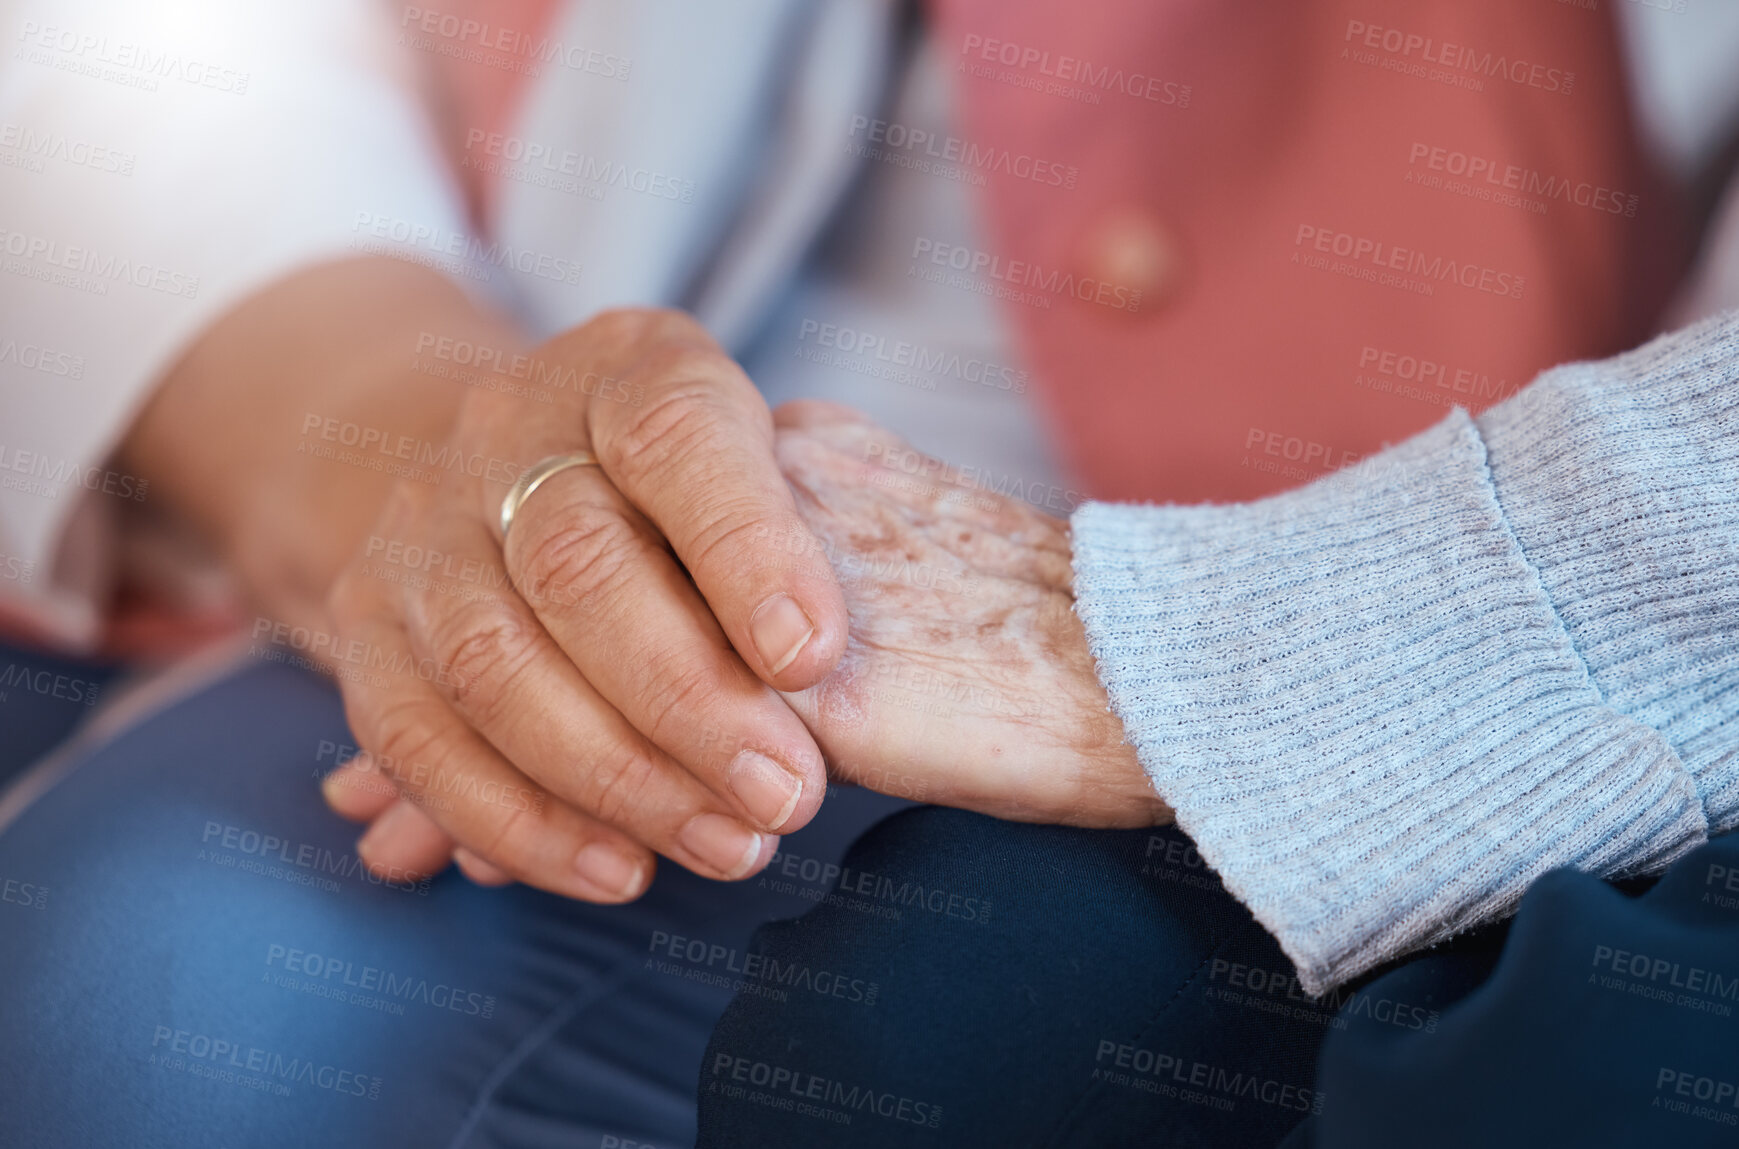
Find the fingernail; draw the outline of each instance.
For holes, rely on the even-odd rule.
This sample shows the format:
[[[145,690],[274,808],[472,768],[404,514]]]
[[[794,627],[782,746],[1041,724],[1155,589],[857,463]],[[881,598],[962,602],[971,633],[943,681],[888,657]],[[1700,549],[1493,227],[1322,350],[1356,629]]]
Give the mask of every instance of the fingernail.
[[[727,770],[727,783],[732,792],[761,824],[770,830],[777,832],[790,817],[802,795],[803,782],[768,756],[745,748],[737,754]]]
[[[779,674],[799,655],[815,631],[814,624],[791,596],[780,593],[769,598],[758,607],[751,619],[750,630],[759,655],[770,674]]]
[[[384,851],[390,852],[403,836],[406,826],[406,821],[414,812],[408,803],[401,798],[386,809],[374,822],[358,843],[358,853],[371,863],[391,865],[390,859],[381,859],[372,856]]]
[[[615,846],[600,842],[587,845],[577,855],[575,861],[576,869],[585,879],[604,891],[625,898],[631,898],[639,893],[643,880],[643,864]]]
[[[723,814],[705,813],[692,818],[681,831],[679,837],[681,844],[701,860],[731,879],[741,878],[750,871],[758,859],[761,847],[761,836],[733,818]]]

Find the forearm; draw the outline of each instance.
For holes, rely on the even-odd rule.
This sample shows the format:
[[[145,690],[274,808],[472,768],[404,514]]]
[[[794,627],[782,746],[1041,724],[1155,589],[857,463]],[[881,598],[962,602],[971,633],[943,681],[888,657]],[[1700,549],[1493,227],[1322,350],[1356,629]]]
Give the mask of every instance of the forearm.
[[[151,482],[151,489],[208,535],[243,579],[261,609],[281,620],[317,624],[331,579],[360,545],[396,478],[391,473],[346,464],[312,450],[344,447],[321,436],[327,419],[442,449],[466,390],[465,384],[415,369],[419,341],[431,335],[511,352],[523,339],[507,320],[484,311],[439,273],[399,260],[365,258],[315,266],[281,281],[237,306],[205,332],[167,375],[122,444],[127,467]]]

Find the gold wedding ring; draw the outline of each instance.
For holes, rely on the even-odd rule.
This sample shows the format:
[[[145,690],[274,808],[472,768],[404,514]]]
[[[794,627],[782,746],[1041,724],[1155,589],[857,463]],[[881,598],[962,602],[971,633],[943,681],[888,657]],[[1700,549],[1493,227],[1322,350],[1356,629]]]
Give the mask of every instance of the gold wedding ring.
[[[519,509],[536,489],[555,474],[572,467],[600,465],[598,460],[590,451],[579,450],[548,457],[522,471],[501,502],[499,518],[502,545]]]

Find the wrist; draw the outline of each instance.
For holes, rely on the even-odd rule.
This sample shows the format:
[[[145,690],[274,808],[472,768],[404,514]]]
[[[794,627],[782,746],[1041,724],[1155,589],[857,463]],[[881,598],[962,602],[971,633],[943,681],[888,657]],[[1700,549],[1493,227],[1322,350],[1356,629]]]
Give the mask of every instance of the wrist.
[[[124,455],[171,512],[191,522],[226,556],[260,606],[284,618],[319,619],[327,589],[348,558],[356,553],[394,484],[422,470],[445,485],[457,479],[426,464],[444,459],[469,382],[430,353],[443,341],[479,347],[518,339],[509,325],[478,308],[458,289],[430,270],[388,259],[363,259],[305,269],[240,304],[207,329],[159,386],[122,445]]]

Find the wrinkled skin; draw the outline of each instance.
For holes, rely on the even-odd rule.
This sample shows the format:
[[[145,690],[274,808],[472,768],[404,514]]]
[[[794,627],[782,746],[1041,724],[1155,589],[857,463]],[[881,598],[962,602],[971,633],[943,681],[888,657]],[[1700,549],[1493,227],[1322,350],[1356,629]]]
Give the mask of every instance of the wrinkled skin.
[[[807,401],[784,405],[775,413],[777,457],[809,527],[842,582],[850,620],[847,650],[837,670],[815,688],[785,695],[818,740],[834,778],[901,796],[972,809],[1009,819],[1100,827],[1136,827],[1170,821],[1171,814],[1142,771],[1096,676],[1081,622],[1074,613],[1067,523],[1017,500],[975,488],[847,407]],[[768,545],[815,548],[808,540],[770,539]]]

